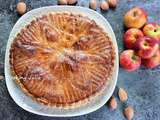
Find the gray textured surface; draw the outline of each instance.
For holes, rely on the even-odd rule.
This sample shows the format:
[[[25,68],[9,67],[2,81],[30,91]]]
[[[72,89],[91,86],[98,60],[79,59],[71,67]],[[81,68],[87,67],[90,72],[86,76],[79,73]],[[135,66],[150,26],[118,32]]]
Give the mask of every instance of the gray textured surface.
[[[58,118],[44,117],[33,114],[25,111],[16,105],[9,95],[4,80],[0,81],[0,119],[3,120],[61,120],[117,120],[123,120],[124,118],[122,113],[123,107],[127,105],[131,105],[135,108],[135,113],[134,120],[160,120],[160,66],[152,70],[148,70],[142,67],[140,70],[130,73],[126,72],[122,69],[120,69],[119,74],[117,87],[122,87],[126,89],[128,93],[129,97],[128,101],[122,104],[118,100],[118,108],[114,111],[110,111],[106,105],[94,112],[87,115],[77,117],[69,118]],[[118,0],[120,1],[118,5],[117,9],[106,12],[101,11],[98,7],[97,11],[100,13],[106,18],[107,18],[113,28],[114,32],[115,32],[119,48],[119,52],[123,51],[122,40],[123,31],[122,16],[126,11],[133,6],[139,6],[146,9],[148,13],[149,17],[149,22],[153,22],[155,21],[160,23],[160,0]],[[20,16],[15,12],[15,6],[18,1],[16,0],[0,0],[0,57],[0,74],[4,74],[3,72],[5,48],[9,34],[13,26]],[[43,6],[56,5],[57,1],[55,0],[27,0],[27,10],[29,10]],[[88,0],[79,0],[77,4],[83,6],[88,7]],[[114,95],[117,96],[116,89]]]

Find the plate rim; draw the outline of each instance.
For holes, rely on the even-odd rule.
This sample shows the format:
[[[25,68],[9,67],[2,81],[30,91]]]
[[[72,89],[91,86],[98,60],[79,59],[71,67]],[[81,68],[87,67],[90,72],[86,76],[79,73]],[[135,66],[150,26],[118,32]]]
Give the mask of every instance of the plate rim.
[[[7,43],[5,55],[5,64],[4,68],[5,74],[5,80],[7,88],[7,90],[8,90],[11,97],[16,104],[25,110],[32,113],[44,116],[57,117],[70,117],[84,115],[95,111],[103,106],[109,99],[113,93],[117,83],[119,67],[118,49],[117,41],[114,33],[112,28],[110,24],[107,20],[107,19],[102,16],[102,15],[95,11],[84,7],[78,6],[68,6],[64,5],[58,6],[60,5],[57,5],[53,6],[49,6],[37,8],[32,10],[28,12],[18,19],[16,23],[14,25],[10,33]],[[9,74],[7,69],[8,69],[7,65],[9,56],[9,51],[10,47],[11,47],[9,43],[11,42],[9,41],[13,42],[9,39],[11,39],[11,34],[17,25],[21,23],[19,22],[24,19],[28,14],[32,14],[31,13],[36,11],[46,9],[44,8],[56,9],[57,7],[61,7],[63,10],[63,8],[82,9],[86,9],[84,10],[89,11],[96,15],[101,17],[103,20],[108,26],[107,26],[108,28],[111,32],[113,38],[112,41],[114,41],[115,53],[116,54],[115,57],[116,57],[115,60],[115,70],[117,71],[114,71],[114,75],[117,75],[113,78],[115,78],[113,84],[113,88],[111,90],[110,95],[109,93],[105,103],[103,101],[100,103],[102,104],[97,107],[91,110],[91,109],[84,112],[84,110],[82,113],[82,111],[76,114],[71,114],[73,113],[62,115],[64,114],[47,114],[42,112],[40,113],[39,111],[35,111],[28,108],[27,108],[21,104],[18,103],[15,99],[10,89],[10,87],[8,83],[11,80],[8,78],[8,74]]]

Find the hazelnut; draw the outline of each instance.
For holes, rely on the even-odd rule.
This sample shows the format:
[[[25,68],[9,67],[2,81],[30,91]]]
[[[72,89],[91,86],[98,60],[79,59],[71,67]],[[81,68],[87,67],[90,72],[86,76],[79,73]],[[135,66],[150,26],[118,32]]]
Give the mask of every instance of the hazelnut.
[[[124,102],[125,101],[128,99],[127,93],[126,92],[123,88],[119,88],[118,94],[120,101]]]
[[[131,120],[133,118],[134,114],[134,109],[130,106],[129,106],[125,108],[123,112],[124,112],[124,116],[128,119],[126,120]]]
[[[109,9],[109,5],[107,1],[105,0],[102,1],[100,6],[102,10],[108,10]]]
[[[90,0],[89,5],[90,8],[94,10],[96,10],[97,5],[96,0]]]
[[[108,0],[109,6],[113,8],[115,8],[117,5],[118,1],[116,0]]]
[[[21,15],[25,13],[26,11],[26,4],[24,2],[20,2],[18,3],[17,3],[16,7],[16,11]]]
[[[109,101],[109,106],[111,110],[113,110],[117,108],[117,102],[115,98],[115,97],[112,96]]]
[[[74,4],[78,1],[76,0],[68,0],[67,4],[68,3],[70,5]]]
[[[58,4],[61,5],[67,5],[67,0],[58,0]]]

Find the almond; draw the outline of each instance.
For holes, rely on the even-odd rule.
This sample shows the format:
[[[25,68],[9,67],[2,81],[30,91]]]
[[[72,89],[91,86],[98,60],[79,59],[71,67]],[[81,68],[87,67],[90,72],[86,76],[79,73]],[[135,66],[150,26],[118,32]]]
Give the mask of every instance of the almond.
[[[78,1],[76,0],[68,0],[68,4],[71,5],[76,3]]]
[[[126,92],[123,88],[119,88],[118,94],[120,101],[124,102],[125,101],[128,99],[127,93]]]
[[[117,5],[118,1],[116,0],[108,0],[109,6],[113,8],[115,8]]]
[[[18,3],[17,3],[16,7],[16,11],[21,15],[25,13],[26,11],[26,4],[24,2],[20,2]]]
[[[96,0],[90,0],[89,5],[90,8],[94,10],[96,10],[97,5]]]
[[[107,1],[105,0],[102,1],[100,6],[102,10],[108,10],[109,9],[109,5]]]
[[[1,74],[0,76],[0,80],[3,80],[4,78]]]
[[[58,4],[61,5],[67,5],[67,0],[58,0]]]
[[[109,101],[109,103],[108,103],[111,110],[115,110],[117,107],[117,102],[115,98],[115,97],[112,96]]]
[[[125,108],[123,112],[124,112],[124,116],[128,119],[126,120],[131,120],[133,118],[134,114],[134,109],[130,106],[129,106]]]

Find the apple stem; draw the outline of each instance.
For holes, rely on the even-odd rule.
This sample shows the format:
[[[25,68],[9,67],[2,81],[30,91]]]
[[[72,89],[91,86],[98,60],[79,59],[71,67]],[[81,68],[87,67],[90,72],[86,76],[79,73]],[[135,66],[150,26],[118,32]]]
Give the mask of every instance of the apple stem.
[[[136,17],[137,13],[137,11],[134,11],[133,14],[134,17]]]

